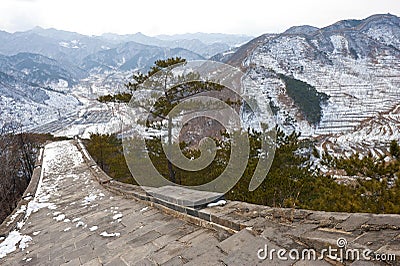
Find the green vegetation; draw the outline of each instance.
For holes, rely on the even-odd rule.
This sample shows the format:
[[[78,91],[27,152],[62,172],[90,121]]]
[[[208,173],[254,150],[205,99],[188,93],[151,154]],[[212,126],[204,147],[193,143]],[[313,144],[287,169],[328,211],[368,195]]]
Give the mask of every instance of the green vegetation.
[[[277,207],[301,208],[315,210],[349,212],[390,213],[400,213],[400,182],[394,176],[399,175],[400,161],[396,160],[387,164],[379,159],[374,159],[370,156],[361,159],[356,155],[349,158],[334,158],[325,154],[323,156],[324,163],[339,169],[345,170],[348,175],[357,174],[361,177],[348,184],[341,183],[331,177],[319,175],[316,171],[311,172],[308,162],[310,155],[299,155],[297,151],[301,148],[310,145],[304,141],[299,141],[296,134],[285,136],[282,131],[278,130],[278,144],[273,163],[267,177],[255,191],[249,192],[248,186],[258,161],[257,151],[260,146],[260,134],[256,132],[249,132],[251,147],[250,155],[247,167],[240,181],[224,196],[229,199]],[[87,145],[89,150],[99,164],[112,176],[119,180],[130,183],[134,182],[126,166],[122,153],[121,142],[111,135],[92,135]],[[206,183],[218,177],[224,170],[229,159],[230,151],[229,136],[224,134],[226,141],[216,140],[218,151],[215,159],[209,166],[199,172],[189,172],[172,166],[175,173],[176,182],[185,185],[197,185]],[[159,137],[147,141],[147,147],[150,157],[157,169],[165,178],[170,179],[166,156],[163,152]],[[180,143],[184,156],[197,158],[200,154],[198,149],[190,148],[184,143]],[[120,169],[119,173],[114,169]]]
[[[396,140],[392,140],[390,146],[390,153],[393,157],[398,158],[399,158],[400,154],[400,148],[398,142]]]
[[[350,185],[346,186],[353,195],[347,193],[347,191],[340,191],[347,201],[344,202],[352,201],[352,207],[355,211],[360,212],[385,213],[400,213],[400,205],[398,204],[400,199],[400,182],[397,178],[400,174],[400,158],[396,157],[398,145],[396,141],[393,141],[390,146],[391,154],[395,159],[389,162],[385,162],[383,158],[375,158],[370,154],[361,158],[360,154],[355,154],[347,158],[341,157],[335,158],[325,153],[322,157],[323,163],[333,169],[344,171],[346,175],[358,177],[356,182]]]
[[[320,122],[322,115],[322,110],[321,105],[328,100],[328,95],[319,92],[312,86],[304,82],[282,74],[278,74],[279,78],[283,80],[286,86],[286,90],[289,97],[291,97],[304,116],[306,120],[312,124],[317,124]]]
[[[371,153],[361,158],[361,157],[358,153],[354,154],[348,158],[342,157],[337,158],[333,157],[328,154],[324,153],[322,157],[322,163],[332,169],[342,170],[349,176],[356,176],[369,179],[370,178],[377,180],[383,179],[387,179],[393,181],[397,175],[400,171],[400,163],[399,159],[393,153],[392,156],[396,159],[390,162],[385,162],[383,158],[374,158]]]
[[[91,155],[98,165],[111,177],[119,181],[132,184],[136,184],[129,170],[124,157],[122,145],[122,141],[114,135],[110,134],[91,134],[90,140],[85,143],[88,150]]]
[[[187,61],[179,57],[174,58],[169,58],[165,60],[157,60],[150,69],[147,74],[137,73],[133,75],[133,81],[125,85],[131,92],[140,91],[148,92],[148,87],[153,87],[163,94],[160,98],[158,93],[150,95],[146,98],[142,97],[139,99],[133,98],[132,94],[128,93],[118,94],[113,96],[109,95],[100,97],[98,100],[102,102],[116,101],[123,102],[130,102],[131,107],[139,107],[146,110],[152,116],[146,121],[140,121],[145,123],[148,128],[158,128],[161,122],[166,122],[168,127],[168,144],[172,145],[172,117],[168,114],[172,109],[183,101],[200,94],[208,92],[217,92],[222,90],[224,87],[211,81],[199,81],[199,74],[191,72],[181,76],[172,74],[171,70],[178,65],[183,64]],[[167,165],[170,179],[174,182],[176,181],[176,174],[169,160],[165,160],[165,164]],[[174,84],[179,84],[169,88],[166,80],[175,80]],[[232,101],[227,96],[225,101],[232,106],[239,103]],[[163,76],[154,79],[150,78],[157,73]],[[147,81],[146,88],[140,86]],[[165,80],[165,82],[160,82],[160,80]],[[166,70],[163,72],[159,71]]]
[[[151,67],[147,74],[139,73],[135,73],[132,77],[134,82],[128,82],[125,86],[131,93],[123,92],[125,93],[120,93],[113,95],[107,94],[109,95],[100,96],[97,100],[104,103],[111,102],[117,102],[126,103],[130,102],[132,95],[132,92],[140,89],[140,85],[144,83],[150,77],[161,70],[178,64],[185,63],[186,61],[185,59],[178,57],[175,58],[169,58],[165,60],[159,60],[155,61],[154,66]]]
[[[98,101],[105,103],[110,102],[115,102],[128,103],[130,100],[132,96],[130,93],[118,93],[120,94],[113,95],[107,94],[109,95],[100,96],[98,99]]]

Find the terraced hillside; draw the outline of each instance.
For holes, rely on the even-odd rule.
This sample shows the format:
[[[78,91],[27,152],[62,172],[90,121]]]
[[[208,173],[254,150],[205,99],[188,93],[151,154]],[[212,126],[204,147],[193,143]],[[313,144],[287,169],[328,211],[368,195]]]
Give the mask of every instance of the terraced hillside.
[[[304,136],[316,136],[346,134],[347,142],[359,142],[353,147],[368,148],[368,143],[360,143],[356,136],[358,131],[367,132],[367,136],[374,135],[376,139],[383,134],[378,132],[388,116],[392,117],[390,121],[391,130],[386,130],[384,137],[388,140],[397,137],[398,126],[397,119],[393,119],[393,112],[400,101],[400,20],[397,16],[389,15],[375,15],[360,21],[340,21],[330,26],[320,29],[311,29],[307,27],[299,27],[295,30],[289,30],[283,34],[261,36],[245,46],[248,48],[240,50],[225,61],[235,64],[240,63],[243,68],[247,69],[248,75],[265,97],[269,97],[277,112],[277,119],[279,124],[287,130],[297,130]],[[323,115],[320,122],[315,126],[306,121],[304,113],[288,94],[285,84],[279,75],[285,75],[304,82],[314,87],[319,92],[327,94],[329,98],[326,104],[322,104]]]

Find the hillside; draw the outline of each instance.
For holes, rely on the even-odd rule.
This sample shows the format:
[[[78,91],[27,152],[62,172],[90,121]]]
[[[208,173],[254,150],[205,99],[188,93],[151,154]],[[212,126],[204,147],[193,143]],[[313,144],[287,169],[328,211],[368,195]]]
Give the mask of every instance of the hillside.
[[[274,35],[268,34],[258,37],[240,48],[235,53],[219,58],[224,62],[236,65],[246,70],[248,75],[257,84],[256,88],[266,94],[271,100],[273,105],[279,109],[276,116],[279,123],[288,131],[295,130],[302,133],[302,136],[325,136],[338,135],[331,140],[332,144],[341,134],[351,134],[355,131],[363,131],[364,125],[371,128],[371,123],[366,122],[391,112],[398,105],[400,98],[398,91],[400,82],[400,18],[393,15],[374,15],[363,20],[343,20],[321,29],[309,26],[293,27],[281,34]],[[321,121],[315,126],[306,119],[301,107],[295,104],[283,80],[279,75],[289,76],[313,86],[319,93],[323,93],[330,97],[326,104],[321,105],[322,111]],[[352,152],[359,150],[368,150],[374,146],[375,142],[363,142],[363,137],[346,137],[347,145],[341,147]],[[379,141],[385,142],[398,137],[400,128],[397,118],[392,117],[396,123],[391,128],[391,133],[385,134],[385,138]],[[376,132],[373,128],[367,132]]]

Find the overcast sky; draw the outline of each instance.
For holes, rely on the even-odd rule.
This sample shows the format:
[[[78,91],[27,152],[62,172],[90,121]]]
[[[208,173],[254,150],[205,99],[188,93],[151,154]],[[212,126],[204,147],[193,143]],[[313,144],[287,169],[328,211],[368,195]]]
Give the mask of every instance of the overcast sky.
[[[281,32],[293,25],[302,25],[306,24],[321,27],[326,26],[342,19],[360,19],[376,13],[389,13],[400,16],[400,0],[266,0],[262,1],[250,0],[235,1],[231,0],[204,0],[200,1],[176,0],[148,0],[144,1],[122,0],[112,0],[108,1],[94,0],[1,0],[0,7],[0,29],[11,32],[31,29],[35,26],[40,26],[46,28],[54,28],[77,32],[90,35],[97,35],[107,32],[123,34],[141,32],[148,35],[186,33],[191,32],[237,33],[256,36],[264,33]]]

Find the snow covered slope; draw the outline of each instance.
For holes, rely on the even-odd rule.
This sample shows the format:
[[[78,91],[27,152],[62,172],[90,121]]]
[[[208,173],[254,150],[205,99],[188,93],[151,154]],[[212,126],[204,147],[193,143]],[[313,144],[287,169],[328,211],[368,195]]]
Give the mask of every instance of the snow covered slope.
[[[73,75],[56,61],[38,54],[21,53],[13,56],[0,56],[0,128],[4,123],[11,122],[15,122],[21,124],[26,127],[57,119],[62,115],[71,112],[81,105],[79,101],[69,93],[71,89],[78,81]]]
[[[397,107],[400,101],[400,18],[389,15],[375,15],[363,20],[340,21],[326,28],[318,29],[307,26],[303,27],[293,28],[282,34],[261,36],[246,45],[246,49],[240,49],[224,61],[238,65],[246,69],[250,78],[257,83],[258,89],[272,101],[272,105],[278,108],[277,115],[278,122],[287,130],[296,130],[302,132],[303,136],[335,136],[330,143],[338,148],[351,151],[355,149],[369,149],[375,147],[377,142],[386,143],[389,139],[398,138],[399,121],[397,119]],[[300,109],[288,95],[285,86],[278,74],[284,74],[312,85],[317,91],[325,93],[330,97],[327,104],[323,105],[323,115],[321,121],[316,125],[312,125],[306,121]]]

